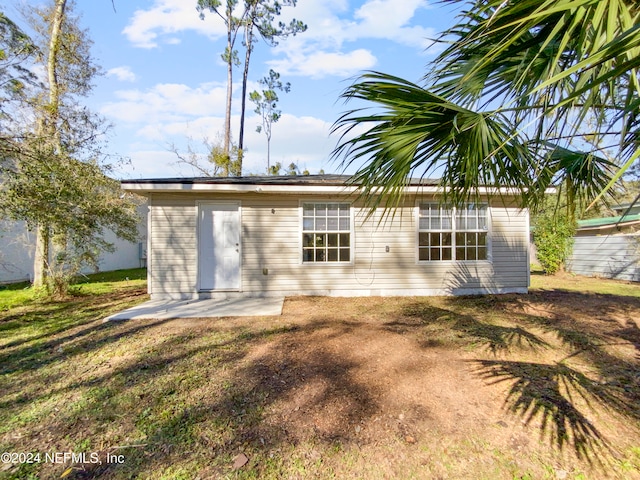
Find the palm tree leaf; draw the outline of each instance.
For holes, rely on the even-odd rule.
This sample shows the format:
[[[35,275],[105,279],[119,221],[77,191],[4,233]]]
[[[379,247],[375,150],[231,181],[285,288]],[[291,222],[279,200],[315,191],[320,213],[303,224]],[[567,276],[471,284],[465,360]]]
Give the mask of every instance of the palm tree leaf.
[[[342,115],[334,125],[332,131],[341,133],[339,143],[333,154],[334,158],[342,156],[342,166],[346,167],[364,159],[369,161],[354,174],[355,183],[364,185],[363,192],[376,207],[382,198],[371,194],[379,193],[386,198],[387,206],[399,203],[403,189],[413,176],[422,178],[440,172],[445,201],[458,204],[477,196],[482,186],[496,186],[517,188],[523,196],[527,186],[523,175],[531,169],[527,166],[528,153],[521,143],[513,139],[511,127],[499,113],[489,112],[480,113],[460,106],[417,85],[397,77],[376,72],[368,72],[341,95],[346,101],[365,100],[380,107],[373,113],[365,113],[365,108],[353,109]],[[366,132],[350,136],[356,126],[368,126]]]

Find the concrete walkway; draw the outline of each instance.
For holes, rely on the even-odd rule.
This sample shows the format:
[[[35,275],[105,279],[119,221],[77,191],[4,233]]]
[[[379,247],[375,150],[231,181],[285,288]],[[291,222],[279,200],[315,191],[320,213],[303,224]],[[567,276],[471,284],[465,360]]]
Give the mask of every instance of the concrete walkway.
[[[237,316],[268,316],[281,315],[284,301],[284,297],[262,298],[239,297],[230,299],[174,300],[151,300],[108,317],[103,321],[113,321],[143,319],[164,319]]]

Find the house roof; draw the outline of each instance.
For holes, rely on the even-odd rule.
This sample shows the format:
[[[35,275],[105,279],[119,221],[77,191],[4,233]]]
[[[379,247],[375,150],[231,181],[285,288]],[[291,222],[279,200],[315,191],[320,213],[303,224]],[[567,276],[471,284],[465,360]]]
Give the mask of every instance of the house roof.
[[[228,177],[186,177],[164,178],[132,180],[126,180],[122,183],[141,184],[145,184],[149,183],[157,185],[178,183],[185,184],[234,184],[239,185],[243,184],[260,185],[298,185],[305,184],[344,185],[350,177],[349,175],[327,174],[319,175],[296,175],[274,176],[250,176]]]
[[[358,184],[351,182],[351,175],[323,174],[319,175],[254,176],[228,177],[204,177],[168,178],[125,180],[120,183],[123,189],[143,194],[158,192],[192,192],[263,193],[310,193],[341,194],[354,192],[358,189]],[[439,179],[415,179],[410,179],[406,188],[407,193],[436,193],[440,191]],[[480,193],[498,193],[498,188],[486,187]],[[500,189],[500,193],[511,194],[507,189]]]
[[[578,230],[604,229],[616,226],[620,227],[624,227],[640,223],[640,214],[630,215],[609,217],[597,218],[582,220],[578,221]]]

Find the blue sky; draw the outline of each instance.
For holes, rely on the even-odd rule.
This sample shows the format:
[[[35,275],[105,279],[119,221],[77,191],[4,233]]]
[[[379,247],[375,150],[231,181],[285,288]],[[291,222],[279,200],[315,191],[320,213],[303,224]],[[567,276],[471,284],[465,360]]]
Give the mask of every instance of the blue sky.
[[[147,178],[197,175],[190,168],[176,164],[177,157],[168,150],[171,143],[184,150],[189,136],[194,147],[202,149],[202,139],[214,140],[223,130],[226,83],[226,67],[219,57],[225,46],[223,21],[211,13],[202,21],[195,8],[196,0],[114,0],[115,12],[110,0],[78,1],[76,9],[94,42],[93,54],[106,73],[97,80],[95,89],[87,104],[114,125],[109,134],[109,151],[131,159],[131,163],[117,172],[121,178]],[[275,49],[259,42],[253,55],[249,77],[251,90],[259,88],[257,82],[273,67],[291,86],[291,93],[280,95],[281,120],[272,127],[271,160],[287,166],[292,162],[312,172],[340,172],[339,163],[329,159],[338,138],[329,135],[330,127],[347,108],[338,96],[358,74],[366,70],[378,70],[418,82],[436,52],[428,40],[454,23],[453,7],[419,0],[299,0],[296,8],[283,8],[282,19],[298,18],[308,25],[307,32],[282,41]],[[253,104],[248,103],[246,124],[244,174],[262,174],[266,168],[266,136],[255,131],[261,120],[253,113]],[[239,120],[241,70],[235,69],[232,133],[237,140]]]

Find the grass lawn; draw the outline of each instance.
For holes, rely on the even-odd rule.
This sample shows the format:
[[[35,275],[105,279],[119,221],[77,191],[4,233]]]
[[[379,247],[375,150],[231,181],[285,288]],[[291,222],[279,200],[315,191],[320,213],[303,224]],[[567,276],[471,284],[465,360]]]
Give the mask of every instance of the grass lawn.
[[[565,275],[550,277],[533,274],[531,294],[475,297],[287,298],[281,317],[102,322],[103,317],[146,299],[142,269],[89,278],[74,289],[74,296],[65,301],[36,300],[24,286],[0,289],[0,452],[28,453],[2,459],[0,479],[91,478],[200,479],[215,478],[287,478],[566,479],[640,478],[640,285]],[[84,462],[64,454],[85,452]]]

